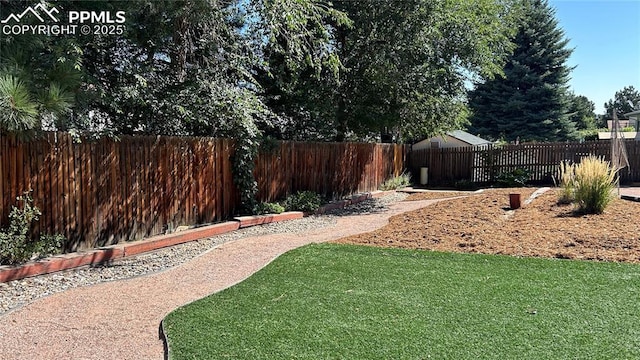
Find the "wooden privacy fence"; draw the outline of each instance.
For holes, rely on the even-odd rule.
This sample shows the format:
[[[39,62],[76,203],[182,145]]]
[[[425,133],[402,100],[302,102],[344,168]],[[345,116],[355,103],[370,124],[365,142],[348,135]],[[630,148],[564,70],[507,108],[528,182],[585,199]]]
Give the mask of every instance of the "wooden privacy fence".
[[[117,140],[107,139],[77,143],[66,133],[48,133],[42,138],[27,143],[8,136],[0,136],[0,227],[6,227],[11,206],[16,204],[16,197],[31,189],[35,204],[43,213],[33,229],[33,233],[60,233],[68,239],[67,251],[107,245],[173,231],[178,226],[211,223],[231,217],[240,206],[238,192],[233,183],[231,158],[234,152],[233,141],[224,139],[184,137],[124,136]],[[385,178],[402,173],[406,154],[403,146],[375,144],[340,144],[283,142],[268,154],[259,154],[254,175],[259,183],[259,200],[274,200],[298,190],[313,190],[328,195],[341,195],[353,192],[375,190]]]
[[[256,164],[255,176],[257,180],[259,189],[259,198],[263,201],[271,201],[282,198],[288,194],[301,190],[310,190],[328,196],[338,196],[361,192],[376,190],[388,178],[400,175],[404,169],[406,157],[406,147],[402,145],[386,144],[352,143],[314,143],[282,142],[279,147],[269,152],[260,154]]]
[[[547,143],[479,147],[469,147],[434,149],[423,149],[410,152],[410,161],[411,172],[418,175],[421,167],[428,167],[429,179],[429,184],[436,185],[451,185],[458,181],[468,181],[480,183],[489,183],[494,182],[499,174],[512,171],[518,168],[527,169],[531,174],[531,181],[549,183],[553,182],[552,177],[556,172],[561,161],[566,160],[578,163],[582,157],[590,155],[602,156],[605,160],[610,161],[611,144],[609,139],[585,142]],[[631,167],[620,170],[621,182],[635,182],[640,181],[640,142],[626,139],[625,143]]]
[[[176,226],[219,221],[232,214],[237,205],[237,193],[233,185],[230,158],[233,150],[231,141],[219,139],[164,137],[137,137],[123,136],[117,141],[107,139],[74,143],[69,135],[64,133],[48,133],[44,138],[28,142],[21,142],[12,137],[0,137],[0,212],[3,226],[7,224],[10,206],[15,204],[15,197],[31,189],[35,205],[41,210],[42,216],[35,226],[34,233],[42,232],[62,234],[70,241],[66,246],[68,250],[107,245],[123,240],[132,240],[173,230]]]

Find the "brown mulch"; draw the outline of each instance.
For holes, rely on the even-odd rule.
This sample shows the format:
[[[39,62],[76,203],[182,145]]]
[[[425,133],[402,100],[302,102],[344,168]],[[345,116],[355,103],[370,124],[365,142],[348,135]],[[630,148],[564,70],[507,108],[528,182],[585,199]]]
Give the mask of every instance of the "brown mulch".
[[[640,203],[617,199],[608,206],[602,215],[576,215],[573,205],[557,205],[557,191],[551,190],[536,198],[532,203],[514,211],[509,209],[509,193],[520,192],[524,202],[535,189],[534,188],[490,190],[462,198],[441,201],[421,209],[392,217],[387,226],[376,231],[340,239],[339,243],[362,244],[376,246],[434,250],[438,251],[512,255],[608,261],[640,262]]]
[[[414,201],[427,200],[448,198],[455,197],[473,195],[473,192],[451,191],[430,191],[428,192],[413,193],[406,198],[405,201]]]

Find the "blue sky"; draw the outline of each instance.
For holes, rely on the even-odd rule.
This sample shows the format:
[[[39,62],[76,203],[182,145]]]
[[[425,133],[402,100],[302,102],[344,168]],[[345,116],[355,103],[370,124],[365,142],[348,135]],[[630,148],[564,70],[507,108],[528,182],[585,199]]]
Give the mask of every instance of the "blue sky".
[[[556,9],[556,17],[570,42],[569,46],[575,50],[569,60],[569,66],[578,66],[573,70],[570,85],[575,94],[586,96],[595,103],[597,114],[604,114],[604,103],[613,98],[616,92],[626,86],[632,85],[640,91],[640,0],[609,0],[549,0],[549,4]]]

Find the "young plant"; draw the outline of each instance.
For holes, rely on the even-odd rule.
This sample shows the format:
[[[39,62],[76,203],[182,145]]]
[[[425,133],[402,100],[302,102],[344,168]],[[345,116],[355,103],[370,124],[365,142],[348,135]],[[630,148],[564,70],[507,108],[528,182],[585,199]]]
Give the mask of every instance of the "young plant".
[[[8,229],[0,230],[0,264],[17,264],[25,262],[35,258],[40,258],[57,253],[61,250],[64,241],[64,237],[60,235],[42,235],[38,240],[33,240],[28,236],[28,232],[33,222],[38,220],[41,213],[39,209],[33,205],[33,200],[28,192],[17,198],[22,204],[21,208],[13,206],[9,215],[10,223]]]
[[[322,202],[321,196],[314,192],[310,191],[300,191],[296,193],[291,195],[286,198],[284,202],[284,206],[287,211],[300,211],[309,213],[314,212],[319,208]]]
[[[506,188],[515,187],[521,187],[525,186],[527,181],[530,179],[531,175],[530,171],[526,169],[522,168],[517,168],[511,171],[501,173],[497,176],[496,181],[500,187],[508,187]]]
[[[609,162],[605,161],[601,158],[594,156],[590,156],[582,159],[579,164],[575,166],[575,200],[577,204],[579,212],[590,214],[599,214],[603,212],[606,207],[614,198],[613,191],[615,187],[616,172],[610,166]]]
[[[387,190],[395,190],[409,186],[411,183],[411,175],[408,173],[402,173],[401,175],[393,177],[388,179],[380,186],[380,190],[386,191]]]
[[[285,209],[281,204],[277,203],[262,202],[257,205],[257,208],[255,212],[257,215],[270,214],[279,214],[285,211]]]

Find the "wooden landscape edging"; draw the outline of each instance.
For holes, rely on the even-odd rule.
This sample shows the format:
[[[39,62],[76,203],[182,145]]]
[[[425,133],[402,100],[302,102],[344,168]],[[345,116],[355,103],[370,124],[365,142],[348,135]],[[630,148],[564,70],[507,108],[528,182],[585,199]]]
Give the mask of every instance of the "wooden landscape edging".
[[[195,228],[164,235],[155,236],[148,239],[127,243],[113,245],[86,251],[57,255],[37,261],[15,266],[0,266],[0,283],[77,268],[84,266],[91,266],[115,261],[187,242],[223,234],[247,227],[302,218],[303,212],[286,212],[279,214],[270,214],[258,216],[238,217],[231,221]],[[382,197],[395,191],[375,191],[323,206],[315,213],[320,214],[326,213],[328,210],[338,208],[332,206],[339,203],[342,207],[360,202],[370,198]]]
[[[239,228],[244,228],[257,225],[262,225],[274,222],[290,220],[298,219],[303,218],[304,215],[303,212],[295,212],[284,212],[280,214],[267,214],[263,215],[247,216],[236,217],[232,219],[239,223]]]
[[[4,282],[71,269],[84,266],[88,266],[111,262],[124,258],[199,239],[227,233],[239,229],[239,224],[236,220],[207,226],[159,236],[143,240],[84,251],[53,256],[45,259],[16,266],[0,266],[0,282]]]

